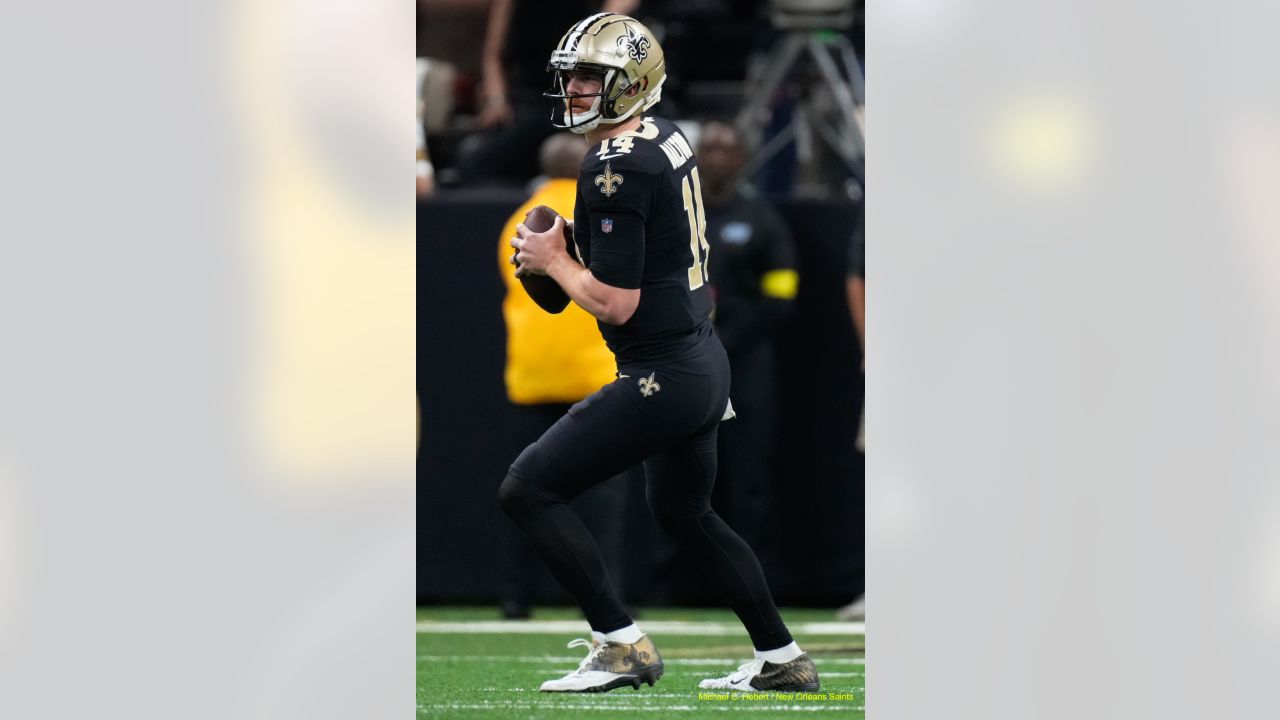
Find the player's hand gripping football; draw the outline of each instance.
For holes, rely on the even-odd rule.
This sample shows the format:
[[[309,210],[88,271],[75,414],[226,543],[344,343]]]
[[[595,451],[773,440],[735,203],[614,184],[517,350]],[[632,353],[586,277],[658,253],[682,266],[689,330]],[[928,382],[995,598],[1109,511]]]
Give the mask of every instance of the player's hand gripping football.
[[[518,224],[516,230],[517,236],[509,242],[516,251],[511,261],[517,268],[517,277],[524,277],[530,275],[546,275],[549,267],[561,256],[569,257],[565,245],[565,220],[557,214],[551,227],[543,232],[535,232],[522,223]]]

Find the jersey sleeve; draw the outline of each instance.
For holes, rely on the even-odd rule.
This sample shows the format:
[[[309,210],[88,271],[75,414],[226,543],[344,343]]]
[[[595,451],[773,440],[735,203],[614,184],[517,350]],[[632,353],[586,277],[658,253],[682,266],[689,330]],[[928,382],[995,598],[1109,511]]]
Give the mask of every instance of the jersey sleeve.
[[[644,221],[638,214],[626,209],[605,209],[592,209],[589,215],[592,235],[591,240],[592,247],[590,269],[596,279],[610,286],[625,289],[638,289],[641,285],[644,268],[645,242]]]
[[[595,278],[611,286],[626,289],[640,288],[644,269],[645,243],[645,225],[653,211],[661,177],[637,157],[624,156],[586,167],[578,182],[586,206],[585,211],[588,228],[575,228],[575,233],[589,229],[591,246],[590,269]]]

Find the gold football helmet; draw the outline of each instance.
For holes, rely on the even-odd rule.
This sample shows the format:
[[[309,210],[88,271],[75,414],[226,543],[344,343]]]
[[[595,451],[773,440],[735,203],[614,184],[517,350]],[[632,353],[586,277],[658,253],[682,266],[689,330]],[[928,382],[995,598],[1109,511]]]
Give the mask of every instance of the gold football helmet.
[[[553,88],[543,96],[556,101],[551,118],[553,125],[581,134],[593,129],[600,123],[611,124],[622,122],[660,101],[662,85],[666,79],[664,54],[652,32],[642,24],[629,16],[613,13],[599,13],[577,23],[566,32],[551,55],[547,69],[553,76]],[[574,72],[587,72],[601,75],[604,80],[598,93],[569,95],[567,91],[568,75]],[[594,97],[592,106],[588,111],[573,112],[568,99],[572,97]],[[631,88],[639,89],[630,95]]]

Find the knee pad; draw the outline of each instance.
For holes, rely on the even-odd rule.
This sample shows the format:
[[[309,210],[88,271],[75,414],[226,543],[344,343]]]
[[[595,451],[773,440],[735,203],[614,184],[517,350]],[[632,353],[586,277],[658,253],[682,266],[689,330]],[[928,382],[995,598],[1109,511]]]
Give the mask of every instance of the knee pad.
[[[541,487],[537,482],[528,479],[519,459],[510,468],[498,491],[497,501],[506,514],[514,519],[518,518],[537,508],[568,501]]]
[[[659,525],[668,535],[677,540],[699,532],[701,514],[684,514],[662,510],[651,505],[652,514]]]
[[[506,514],[513,517],[520,505],[524,504],[528,489],[515,473],[515,466],[512,466],[498,489],[497,501]]]
[[[656,492],[654,486],[647,487],[646,500],[652,515],[662,529],[673,537],[678,538],[687,533],[698,529],[700,518],[711,512],[710,506],[703,500],[693,497],[688,497],[668,492]]]

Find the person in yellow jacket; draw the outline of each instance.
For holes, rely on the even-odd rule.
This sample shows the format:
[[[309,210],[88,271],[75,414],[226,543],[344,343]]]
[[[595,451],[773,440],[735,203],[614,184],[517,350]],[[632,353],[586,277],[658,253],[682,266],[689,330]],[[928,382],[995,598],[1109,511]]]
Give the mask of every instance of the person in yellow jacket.
[[[516,279],[509,242],[530,209],[544,204],[566,218],[573,218],[578,172],[588,148],[583,138],[570,132],[550,136],[540,147],[540,165],[547,179],[509,219],[498,241],[498,264],[506,289],[502,310],[507,331],[507,359],[504,376],[508,398],[513,405],[512,456],[536,440],[576,403],[616,379],[616,360],[602,338],[594,317],[572,303],[560,314],[549,314],[537,306]],[[619,476],[588,491],[572,503],[597,540],[611,567],[622,567],[623,502],[626,488],[624,476]],[[528,619],[545,567],[530,541],[513,527],[504,558],[501,608],[504,618]],[[622,595],[622,578],[614,578]]]

